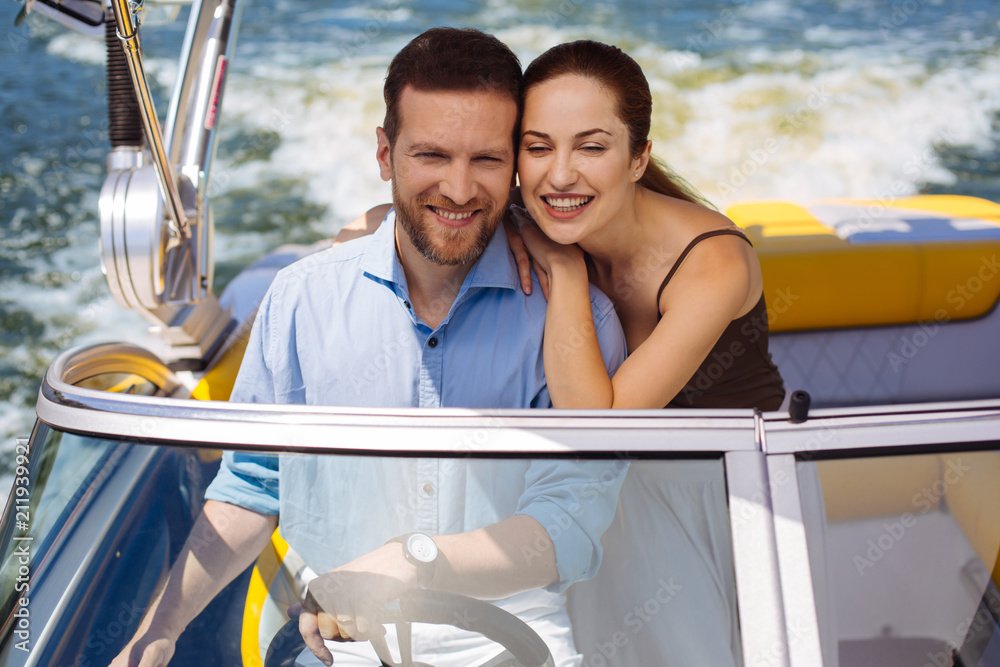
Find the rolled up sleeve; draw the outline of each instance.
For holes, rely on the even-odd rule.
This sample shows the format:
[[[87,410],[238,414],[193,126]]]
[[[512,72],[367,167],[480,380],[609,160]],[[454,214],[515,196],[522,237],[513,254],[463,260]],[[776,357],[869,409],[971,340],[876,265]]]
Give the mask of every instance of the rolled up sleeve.
[[[206,499],[231,503],[264,514],[279,514],[278,487],[278,456],[240,452],[225,452],[219,472],[206,491]]]
[[[525,490],[519,501],[516,513],[531,516],[542,525],[548,533],[554,548],[559,579],[546,589],[560,593],[574,582],[594,577],[600,565],[603,555],[601,536],[610,524],[616,510],[618,496],[628,468],[628,462],[621,459],[610,461],[551,461],[541,460],[533,462],[526,473]],[[526,546],[525,558],[539,555]]]
[[[519,499],[517,514],[530,515],[546,529],[554,546],[559,580],[546,588],[559,593],[575,582],[594,577],[604,556],[600,538],[610,524],[616,511],[618,498],[629,464],[626,459],[582,461],[535,461],[529,466],[525,481],[525,491]],[[625,341],[620,322],[609,299],[598,289],[591,285],[591,300],[594,322],[603,359],[609,375],[613,375],[625,359]],[[524,557],[530,558],[537,554],[529,546]]]
[[[279,460],[278,455],[226,451],[223,456],[219,471],[205,492],[206,499],[230,503],[264,514],[278,514]],[[230,398],[230,402],[260,402],[273,403],[275,395],[274,382],[271,370],[268,366],[265,345],[270,341],[269,314],[273,305],[273,285],[257,313],[241,366]]]

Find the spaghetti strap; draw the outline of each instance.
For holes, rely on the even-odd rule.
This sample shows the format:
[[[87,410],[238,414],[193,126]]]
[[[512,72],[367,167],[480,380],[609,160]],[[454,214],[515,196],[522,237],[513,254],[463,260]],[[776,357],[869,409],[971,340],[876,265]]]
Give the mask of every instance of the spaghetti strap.
[[[712,230],[698,235],[686,246],[664,279],[659,288],[656,298],[657,311],[659,314],[659,302],[663,291],[669,281],[679,268],[681,264],[694,246],[704,239],[720,235],[735,235],[740,237],[752,246],[750,241],[740,229],[732,227],[720,229]]]

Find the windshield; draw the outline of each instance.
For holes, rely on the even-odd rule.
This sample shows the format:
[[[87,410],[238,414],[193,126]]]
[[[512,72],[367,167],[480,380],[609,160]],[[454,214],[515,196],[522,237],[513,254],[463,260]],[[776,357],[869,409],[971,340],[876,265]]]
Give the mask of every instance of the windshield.
[[[31,643],[52,632],[63,639],[45,645],[43,664],[69,664],[69,656],[84,656],[92,664],[106,664],[136,630],[142,615],[186,541],[212,541],[195,523],[208,497],[280,513],[280,525],[247,569],[222,591],[182,636],[172,664],[262,664],[270,643],[287,618],[287,607],[303,600],[319,576],[378,551],[388,541],[414,533],[430,535],[447,552],[449,536],[483,533],[479,549],[508,559],[498,580],[469,587],[453,550],[429,587],[454,592],[464,589],[506,613],[481,624],[462,622],[455,609],[434,620],[435,609],[419,604],[412,612],[414,657],[436,664],[443,647],[460,646],[485,660],[506,648],[480,636],[506,626],[508,614],[524,622],[556,659],[580,653],[584,665],[651,664],[667,651],[679,660],[710,653],[712,665],[742,665],[724,459],[716,454],[643,461],[605,454],[599,457],[489,458],[468,455],[444,457],[288,454],[260,451],[225,454],[207,449],[156,446],[141,440],[118,442],[67,434],[41,426],[32,441],[31,535]],[[511,549],[511,534],[491,529],[515,517],[528,517],[545,532]],[[552,557],[555,569],[544,585],[518,584],[518,571]],[[276,482],[281,492],[251,499],[245,481],[253,475]],[[4,599],[5,636],[16,640],[18,591]],[[18,571],[16,541],[4,553],[4,591],[10,593]],[[374,656],[372,644],[357,642],[337,647],[345,655]],[[21,664],[22,653],[6,642],[3,664]],[[45,623],[46,604],[87,613],[66,613]],[[390,623],[388,649],[398,658],[400,631]],[[507,650],[525,651],[531,640],[517,634]],[[373,597],[381,594],[377,578],[367,584]]]
[[[100,482],[112,451],[106,443],[59,432],[40,424],[30,441],[19,442],[16,449],[17,461],[15,484],[11,493],[14,521],[4,524],[1,584],[4,595],[0,616],[7,619],[17,602],[17,596],[27,584],[25,553],[45,553],[51,547],[59,532],[70,520],[70,515],[85,509],[84,496]],[[35,561],[32,569],[37,573],[45,564]]]
[[[995,519],[1000,495],[996,482],[1000,469],[1000,451],[959,451],[946,453],[899,456],[854,456],[842,459],[799,463],[799,481],[804,507],[811,498],[812,511],[805,512],[810,553],[823,565],[815,580],[817,614],[826,653],[837,647],[840,665],[884,664],[887,655],[906,661],[892,664],[985,666],[1000,664],[1000,593],[996,587],[1000,526]]]

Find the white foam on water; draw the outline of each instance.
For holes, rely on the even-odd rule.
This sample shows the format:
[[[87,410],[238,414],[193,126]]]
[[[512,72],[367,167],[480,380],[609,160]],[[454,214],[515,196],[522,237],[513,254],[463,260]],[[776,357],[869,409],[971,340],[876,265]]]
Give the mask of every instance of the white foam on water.
[[[736,11],[744,18],[750,18],[761,21],[776,20],[784,21],[786,20],[803,18],[806,14],[790,0],[762,0],[758,2],[752,2],[748,0],[739,0],[736,4]]]
[[[290,178],[306,182],[309,200],[328,206],[328,215],[321,225],[331,233],[345,222],[362,213],[370,206],[388,200],[391,196],[387,185],[381,181],[375,159],[375,127],[381,124],[383,116],[380,70],[364,66],[348,69],[338,62],[312,68],[309,77],[271,66],[265,70],[256,67],[253,75],[233,74],[226,100],[226,117],[253,131],[268,130],[279,133],[281,141],[268,160],[234,165],[221,153],[212,180],[224,194],[226,189],[252,187],[263,179]]]
[[[50,39],[45,51],[51,55],[59,56],[70,61],[88,65],[103,66],[106,62],[106,48],[104,40],[87,36],[71,31],[66,31]]]
[[[788,67],[773,59],[769,69],[714,81],[712,70],[721,64],[708,60],[701,65],[708,83],[674,82],[671,71],[676,69],[670,53],[659,57],[663,62],[644,63],[654,94],[654,153],[662,156],[712,200],[722,205],[738,199],[761,198],[881,197],[913,194],[926,182],[948,183],[954,177],[944,169],[934,151],[935,145],[972,145],[987,149],[993,140],[991,124],[1000,107],[1000,57],[985,57],[973,66],[957,66],[933,71],[924,63],[902,60],[882,63],[866,59],[863,51],[853,54],[801,54],[804,68]],[[761,62],[760,54],[748,54],[747,62]]]
[[[90,37],[72,31],[68,31],[57,35],[48,41],[46,52],[51,55],[58,56],[67,60],[87,65],[104,67],[107,61],[107,51],[105,41],[101,39]],[[142,60],[144,72],[151,83],[167,88],[172,86],[176,78],[178,70],[178,61],[168,58],[152,56],[144,52]]]
[[[823,44],[828,44],[847,45],[855,43],[864,43],[871,39],[871,34],[868,30],[835,28],[824,24],[807,27],[803,32],[804,39],[808,42]]]

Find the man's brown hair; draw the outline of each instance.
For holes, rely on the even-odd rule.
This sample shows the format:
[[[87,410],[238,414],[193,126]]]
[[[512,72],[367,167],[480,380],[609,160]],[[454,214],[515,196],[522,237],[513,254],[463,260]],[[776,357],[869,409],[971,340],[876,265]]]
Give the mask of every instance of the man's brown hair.
[[[520,121],[522,74],[520,62],[509,48],[493,36],[471,28],[438,27],[430,29],[416,37],[395,56],[389,66],[384,87],[386,112],[383,127],[391,148],[394,144],[400,130],[399,98],[407,84],[421,91],[495,92],[509,97],[519,107],[514,133],[515,147],[518,139]]]

